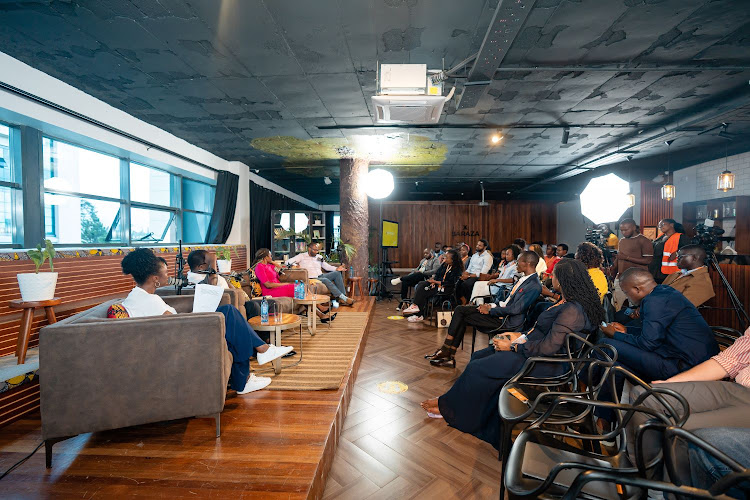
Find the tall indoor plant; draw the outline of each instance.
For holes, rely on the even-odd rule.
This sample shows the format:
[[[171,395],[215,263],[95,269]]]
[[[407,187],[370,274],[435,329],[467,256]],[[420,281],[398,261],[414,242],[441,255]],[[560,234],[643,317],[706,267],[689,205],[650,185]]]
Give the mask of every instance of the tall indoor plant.
[[[53,259],[55,255],[55,250],[51,241],[48,239],[44,241],[45,249],[39,244],[36,249],[29,250],[27,253],[29,257],[35,264],[35,273],[21,273],[17,275],[22,300],[27,301],[38,301],[51,300],[54,296],[58,273],[54,272]],[[50,272],[40,272],[40,267],[48,260],[49,262]]]

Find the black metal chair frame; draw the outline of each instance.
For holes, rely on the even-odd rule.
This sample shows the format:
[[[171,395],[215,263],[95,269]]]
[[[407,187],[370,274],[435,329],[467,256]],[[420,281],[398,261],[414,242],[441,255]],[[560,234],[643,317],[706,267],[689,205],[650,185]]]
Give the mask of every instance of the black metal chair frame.
[[[620,404],[618,395],[614,392],[616,402],[608,402],[566,395],[557,396],[544,414],[529,425],[522,433],[524,439],[517,440],[515,446],[524,444],[529,440],[539,441],[545,438],[555,438],[561,445],[572,446],[560,440],[565,438],[576,439],[584,442],[599,442],[619,436],[620,442],[616,455],[604,455],[590,452],[580,447],[579,455],[613,460],[622,454],[626,454],[626,428],[635,413],[647,413],[651,419],[636,430],[636,466],[616,469],[600,467],[570,461],[558,463],[536,487],[527,491],[514,490],[511,486],[508,491],[511,498],[549,498],[544,496],[548,489],[553,486],[559,473],[568,469],[577,469],[583,472],[591,471],[616,474],[618,484],[627,484],[625,479],[639,479],[646,480],[649,472],[657,469],[665,461],[663,452],[646,464],[642,452],[642,442],[645,432],[657,426],[668,427],[681,427],[689,417],[689,406],[684,397],[675,391],[662,387],[652,387],[631,372],[617,365],[613,365],[602,379],[603,383],[611,383],[614,390],[616,374],[622,374],[632,382],[646,389],[632,404]],[[608,408],[614,410],[617,417],[616,424],[612,430],[603,434],[593,433],[575,433],[569,430],[563,431],[546,427],[556,412],[558,406],[567,403],[590,406],[592,415],[595,408]],[[642,406],[643,401],[649,397],[655,397],[668,413]],[[521,464],[513,464],[513,468],[506,466],[502,483],[507,484],[511,474],[522,474]],[[677,400],[683,410],[682,415],[661,395],[667,395]]]

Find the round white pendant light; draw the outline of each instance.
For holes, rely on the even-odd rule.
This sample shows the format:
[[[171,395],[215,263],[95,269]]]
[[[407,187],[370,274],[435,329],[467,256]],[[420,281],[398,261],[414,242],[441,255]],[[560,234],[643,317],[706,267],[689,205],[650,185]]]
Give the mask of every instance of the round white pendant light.
[[[382,169],[375,169],[368,172],[365,181],[365,190],[368,196],[374,199],[381,199],[390,195],[394,188],[394,179],[391,173]]]

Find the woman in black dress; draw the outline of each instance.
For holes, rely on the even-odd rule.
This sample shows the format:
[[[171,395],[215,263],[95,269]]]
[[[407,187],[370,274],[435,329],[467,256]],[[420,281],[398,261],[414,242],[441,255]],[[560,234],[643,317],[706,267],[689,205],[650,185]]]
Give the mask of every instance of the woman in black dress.
[[[422,406],[432,418],[444,418],[449,425],[488,442],[497,448],[499,441],[498,402],[500,391],[506,382],[521,369],[528,357],[547,356],[564,352],[566,333],[593,330],[605,317],[599,296],[586,268],[582,263],[573,259],[564,259],[556,264],[552,275],[553,287],[563,295],[561,301],[541,314],[533,328],[525,333],[510,333],[510,340],[500,337],[493,339],[494,345],[473,354],[471,361],[449,391],[443,395],[423,402]],[[532,375],[543,377],[560,374],[565,368],[558,364],[539,363],[532,371]]]
[[[420,321],[424,319],[423,316],[428,300],[439,293],[447,295],[453,294],[456,284],[463,273],[464,269],[463,263],[457,251],[449,249],[445,255],[445,260],[432,279],[420,282],[415,289],[415,293],[412,305],[402,311],[406,315],[413,315],[408,318],[409,321]]]

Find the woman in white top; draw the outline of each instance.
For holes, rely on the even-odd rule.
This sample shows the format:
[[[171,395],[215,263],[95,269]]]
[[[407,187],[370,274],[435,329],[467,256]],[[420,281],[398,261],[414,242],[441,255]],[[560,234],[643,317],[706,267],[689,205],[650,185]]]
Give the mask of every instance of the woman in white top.
[[[545,260],[545,256],[541,246],[538,244],[532,244],[529,246],[529,250],[535,252],[540,258],[539,262],[536,267],[536,271],[540,278],[541,279],[543,275],[547,270],[547,265]]]
[[[293,347],[269,345],[262,341],[252,329],[239,311],[232,305],[223,305],[216,309],[225,316],[225,335],[227,346],[233,357],[229,386],[240,394],[244,394],[264,388],[272,381],[268,377],[258,377],[250,373],[249,358],[255,356],[261,365],[278,358],[291,351]],[[140,317],[177,314],[175,309],[166,304],[162,298],[155,294],[155,290],[166,283],[168,279],[167,262],[162,258],[155,255],[151,249],[141,248],[131,252],[123,258],[121,265],[123,272],[132,276],[137,285],[122,303],[130,317]]]

